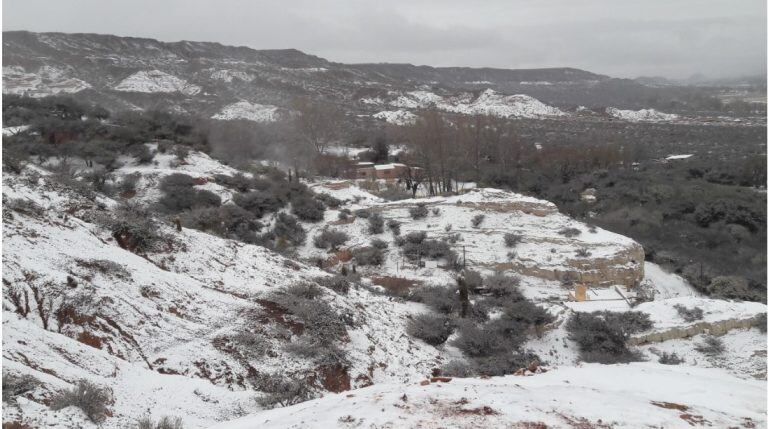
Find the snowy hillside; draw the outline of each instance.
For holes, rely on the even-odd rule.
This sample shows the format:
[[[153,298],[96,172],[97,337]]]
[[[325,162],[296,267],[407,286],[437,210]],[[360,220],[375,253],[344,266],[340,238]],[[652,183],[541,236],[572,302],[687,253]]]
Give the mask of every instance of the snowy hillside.
[[[382,384],[358,390],[350,394],[339,394],[285,408],[274,410],[215,426],[216,429],[357,427],[364,428],[484,428],[493,427],[538,428],[685,428],[693,426],[765,428],[765,384],[759,381],[738,379],[720,370],[708,370],[643,363],[610,366],[591,364],[567,368],[554,368],[547,372],[528,376],[509,376],[486,379],[455,379],[406,385]]]
[[[721,301],[699,297],[683,279],[644,262],[642,248],[629,238],[577,222],[559,213],[553,203],[496,189],[476,189],[457,195],[388,202],[371,192],[371,183],[320,179],[310,184],[314,191],[340,199],[338,207],[328,208],[317,222],[302,222],[308,240],[289,258],[262,247],[186,228],[177,231],[170,215],[155,219],[164,245],[139,255],[123,248],[103,224],[103,216],[114,216],[122,202],[153,204],[163,195],[158,185],[175,172],[190,175],[197,190],[209,190],[230,206],[236,191],[217,182],[216,175],[234,176],[238,171],[194,150],[181,161],[170,150],[160,154],[157,143],[146,145],[155,155],[152,163],[141,164],[124,155],[114,181],[139,173],[135,193],[109,196],[83,193],[37,165],[26,166],[20,174],[3,174],[3,377],[29,375],[40,383],[4,404],[3,421],[50,428],[95,427],[79,408],[50,409],[52,398],[84,379],[111,390],[114,400],[103,428],[132,427],[139,417],[180,416],[186,428],[223,427],[482,427],[547,424],[551,427],[589,425],[686,427],[689,422],[721,426],[725,422],[764,428],[765,334],[748,324],[727,330],[721,336],[727,353],[715,359],[696,349],[705,334],[646,343],[637,346],[647,363],[611,366],[578,364],[578,347],[569,337],[564,325],[574,314],[605,309],[630,310],[618,290],[634,299],[630,286],[645,280],[656,289],[657,300],[634,307],[649,314],[656,327],[643,335],[693,327],[675,309],[676,304],[701,307],[706,324],[765,315],[765,304]],[[435,347],[406,333],[409,320],[432,311],[427,305],[387,293],[381,281],[404,279],[413,287],[455,285],[457,272],[446,268],[444,260],[425,260],[422,266],[405,257],[391,228],[373,234],[360,209],[400,223],[400,237],[419,231],[450,244],[467,266],[488,275],[498,270],[519,276],[521,294],[553,316],[554,322],[523,346],[541,356],[548,371],[525,377],[455,378],[447,382],[422,383],[433,372],[464,355],[450,341]],[[299,350],[311,327],[283,308],[277,295],[286,288],[341,272],[346,254],[370,247],[375,237],[386,245],[381,266],[355,266],[361,278],[346,293],[324,286],[312,300],[331,309],[344,326],[339,345],[345,365],[329,364]],[[316,400],[269,412],[259,401],[268,394],[255,387],[254,378],[280,375],[307,381]],[[596,285],[590,292],[591,301],[574,303],[562,281],[567,272]],[[327,227],[346,232],[350,239],[337,250],[318,249],[312,240]],[[659,365],[660,350],[686,358],[680,366]],[[505,233],[520,236],[514,247],[507,247]],[[266,226],[276,222],[274,212],[259,218]],[[423,206],[424,216],[413,220],[410,211]],[[87,171],[83,160],[72,159],[74,166]]]
[[[511,95],[500,94],[491,89],[486,89],[476,97],[466,93],[455,96],[444,97],[429,91],[421,90],[408,92],[389,102],[390,105],[401,108],[412,109],[432,107],[449,112],[471,115],[482,114],[506,118],[513,117],[531,118],[565,116],[566,114],[557,108],[547,105],[532,97],[523,94]],[[363,101],[371,105],[377,100],[367,99]]]
[[[227,120],[241,119],[259,122],[272,122],[278,119],[278,108],[274,106],[264,105],[256,103],[251,103],[247,101],[240,101],[223,107],[221,111],[211,117],[212,119]]]
[[[350,364],[337,381],[308,359],[289,355],[283,349],[284,333],[266,319],[262,328],[269,356],[240,359],[225,344],[249,326],[244,314],[258,315],[270,308],[269,294],[298,281],[324,275],[321,271],[288,260],[265,249],[187,229],[177,234],[169,225],[161,228],[173,241],[170,248],[141,257],[119,247],[106,230],[88,221],[117,202],[102,197],[93,203],[60,187],[42,171],[27,170],[21,177],[4,175],[4,238],[3,242],[4,292],[4,368],[14,375],[29,374],[43,383],[18,402],[18,406],[4,406],[4,421],[23,421],[35,427],[92,427],[78,410],[51,411],[46,405],[52,396],[83,379],[111,388],[115,399],[107,427],[126,427],[143,414],[183,416],[187,428],[197,428],[259,409],[254,400],[259,395],[245,385],[252,371],[266,373],[317,374],[319,389],[337,389],[339,381],[348,388],[384,381],[411,382],[427,373],[440,362],[440,351],[409,339],[404,332],[405,318],[411,310],[360,288],[343,297],[329,290],[323,299],[339,312],[351,315],[345,346]],[[201,176],[226,169],[204,156],[192,156],[185,168],[190,173]],[[135,199],[146,199],[157,193],[151,186],[163,173],[166,163],[159,155],[160,176],[148,174]],[[26,298],[33,310],[24,307]],[[124,172],[137,170],[127,165]]]
[[[71,76],[70,71],[66,71],[50,66],[42,66],[37,71],[29,72],[22,67],[18,66],[11,66],[7,67],[3,67],[3,93],[21,95],[25,95],[33,97],[43,97],[58,94],[70,94],[79,92],[92,86],[84,81]]]
[[[151,93],[168,93],[179,92],[186,95],[193,95],[197,94],[202,90],[199,86],[191,84],[182,79],[159,70],[152,70],[148,71],[139,71],[127,77],[113,88],[117,91]]]

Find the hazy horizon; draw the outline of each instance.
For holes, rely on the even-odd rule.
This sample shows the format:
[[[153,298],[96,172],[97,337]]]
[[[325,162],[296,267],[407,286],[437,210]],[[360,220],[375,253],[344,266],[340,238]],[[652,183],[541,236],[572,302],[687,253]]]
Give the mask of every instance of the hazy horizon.
[[[56,2],[40,0],[6,0],[3,5],[3,31],[15,31],[115,34],[119,36],[152,38],[165,42],[187,40],[249,47],[255,49],[295,49],[339,63],[406,63],[439,67],[487,67],[508,69],[570,67],[615,77],[659,76],[671,79],[685,79],[697,74],[712,79],[766,75],[766,50],[765,1],[747,0],[734,7],[732,2],[683,0],[673,3],[654,1],[641,5],[589,0],[574,8],[562,0],[541,1],[489,2],[478,8],[456,2],[425,1],[412,4],[401,0],[386,3],[333,1],[320,4],[302,1],[284,5],[274,1],[244,2],[229,0],[215,3],[203,1],[169,1],[160,3],[141,0],[125,4],[79,0]]]

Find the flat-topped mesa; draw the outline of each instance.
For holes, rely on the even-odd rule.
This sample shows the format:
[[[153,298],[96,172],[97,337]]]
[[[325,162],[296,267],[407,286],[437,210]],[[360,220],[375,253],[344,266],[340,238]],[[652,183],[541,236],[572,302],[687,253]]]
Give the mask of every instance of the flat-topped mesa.
[[[461,238],[453,245],[456,250],[466,254],[467,266],[506,270],[554,281],[571,280],[598,286],[624,285],[631,288],[643,279],[644,252],[642,246],[630,239],[574,220],[560,213],[553,203],[502,190],[485,188],[473,190],[463,195],[399,201],[375,207],[386,217],[403,221],[403,234],[413,231],[426,231],[430,237],[445,238],[458,233]],[[409,209],[423,203],[430,208],[430,213],[426,218],[415,220],[410,218]],[[511,234],[519,237],[519,242],[508,246],[505,237]],[[473,220],[480,215],[483,219],[475,226]],[[431,209],[440,209],[437,215]]]

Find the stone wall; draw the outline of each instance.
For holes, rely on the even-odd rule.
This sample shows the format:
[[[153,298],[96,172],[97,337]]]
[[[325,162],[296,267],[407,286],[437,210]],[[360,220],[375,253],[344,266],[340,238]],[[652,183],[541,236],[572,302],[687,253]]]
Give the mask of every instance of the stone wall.
[[[676,327],[661,331],[638,335],[631,337],[627,342],[628,345],[640,345],[652,343],[657,343],[673,339],[688,338],[697,335],[706,333],[714,335],[722,335],[732,330],[759,326],[764,320],[758,315],[752,317],[743,319],[729,319],[713,322],[701,322],[685,327]]]

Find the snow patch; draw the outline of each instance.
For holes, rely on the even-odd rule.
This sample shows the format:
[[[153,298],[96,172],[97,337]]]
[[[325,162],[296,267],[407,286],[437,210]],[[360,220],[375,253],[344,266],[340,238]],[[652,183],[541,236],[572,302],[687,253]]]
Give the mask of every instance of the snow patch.
[[[606,108],[606,113],[613,117],[632,122],[641,122],[646,121],[650,122],[669,121],[677,119],[679,115],[673,114],[669,114],[652,109],[630,110],[623,110],[612,107]]]
[[[188,95],[193,95],[197,94],[202,90],[199,86],[189,83],[185,80],[159,70],[152,70],[150,71],[139,71],[122,80],[114,89],[118,91],[130,92],[153,93],[168,93],[179,92]]]
[[[475,99],[469,94],[463,94],[453,97],[443,97],[428,91],[411,91],[389,103],[393,106],[410,109],[431,107],[450,112],[470,115],[481,114],[507,118],[512,117],[519,117],[534,118],[548,116],[562,116],[567,115],[556,107],[547,105],[536,99],[527,95],[520,94],[514,95],[506,95],[500,94],[490,89],[486,89]]]
[[[381,119],[389,123],[397,125],[406,125],[414,123],[416,119],[416,115],[406,110],[399,109],[394,111],[382,111],[371,116],[377,119]]]
[[[33,97],[43,97],[63,93],[77,93],[92,86],[88,83],[79,79],[71,77],[69,72],[52,66],[45,66],[41,67],[35,72],[27,72],[23,67],[17,66],[7,66],[3,68],[3,93],[10,94],[25,95]]]
[[[274,106],[248,102],[249,101],[241,101],[226,106],[218,113],[212,116],[212,119],[227,120],[243,119],[258,122],[273,122],[277,120],[278,116],[278,107]]]

